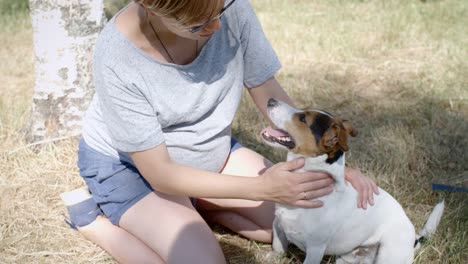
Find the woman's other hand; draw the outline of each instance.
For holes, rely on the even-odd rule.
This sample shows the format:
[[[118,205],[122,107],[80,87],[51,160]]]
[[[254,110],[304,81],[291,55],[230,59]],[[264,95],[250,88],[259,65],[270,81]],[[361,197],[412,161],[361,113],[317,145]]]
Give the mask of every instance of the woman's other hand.
[[[360,170],[351,168],[345,168],[345,179],[351,183],[351,184],[358,193],[357,204],[358,208],[367,209],[367,202],[372,206],[374,205],[374,196],[373,198],[374,193],[378,195],[379,191],[377,186],[375,182],[371,179],[363,175]]]

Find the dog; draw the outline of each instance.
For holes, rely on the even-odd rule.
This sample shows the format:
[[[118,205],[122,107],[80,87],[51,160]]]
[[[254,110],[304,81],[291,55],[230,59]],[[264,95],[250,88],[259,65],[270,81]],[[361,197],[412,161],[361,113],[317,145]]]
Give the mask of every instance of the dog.
[[[290,242],[306,253],[304,264],[319,264],[324,255],[336,255],[336,264],[367,263],[403,264],[412,263],[415,250],[424,238],[434,233],[444,210],[444,201],[436,205],[420,233],[416,235],[414,227],[401,206],[391,195],[379,188],[379,194],[374,197],[375,205],[364,210],[357,208],[357,191],[344,180],[345,153],[348,149],[348,136],[356,136],[357,132],[348,120],[343,120],[321,110],[299,110],[271,97],[267,104],[267,113],[275,128],[268,127],[261,132],[261,137],[270,146],[284,148],[288,151],[287,160],[304,157],[306,165],[298,171],[321,171],[329,174],[335,179],[334,192],[319,199],[325,204],[321,208],[301,208],[276,203],[275,208],[275,218],[273,224],[273,251],[280,254],[285,252]]]

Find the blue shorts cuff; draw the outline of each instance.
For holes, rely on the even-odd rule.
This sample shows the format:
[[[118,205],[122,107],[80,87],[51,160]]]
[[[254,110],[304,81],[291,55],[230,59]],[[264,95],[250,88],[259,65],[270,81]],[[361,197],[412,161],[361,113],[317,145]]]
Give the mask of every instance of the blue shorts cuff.
[[[101,210],[94,200],[91,198],[86,200],[79,203],[73,205],[67,206],[67,210],[70,218],[65,220],[73,229],[77,229],[77,227],[82,227],[88,225],[96,219],[98,215],[103,215]]]
[[[242,147],[242,145],[233,137],[231,137],[231,147],[230,151],[231,153],[238,149]]]

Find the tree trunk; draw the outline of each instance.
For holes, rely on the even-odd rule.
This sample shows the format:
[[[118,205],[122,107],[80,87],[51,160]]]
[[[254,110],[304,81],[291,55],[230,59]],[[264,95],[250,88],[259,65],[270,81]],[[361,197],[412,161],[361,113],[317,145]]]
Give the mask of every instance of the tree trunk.
[[[68,136],[75,136],[80,134],[85,111],[94,92],[92,77],[92,55],[97,37],[105,22],[103,0],[29,0],[32,23],[35,58],[35,83],[31,119],[29,125],[29,136],[32,141]]]

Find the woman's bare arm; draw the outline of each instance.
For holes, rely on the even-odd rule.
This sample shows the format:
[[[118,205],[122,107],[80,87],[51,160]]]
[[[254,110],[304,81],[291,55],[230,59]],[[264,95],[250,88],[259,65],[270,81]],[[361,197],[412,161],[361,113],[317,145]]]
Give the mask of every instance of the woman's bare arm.
[[[304,162],[302,159],[279,163],[273,166],[262,175],[257,177],[244,177],[222,174],[201,170],[178,164],[172,161],[164,144],[151,149],[130,154],[139,171],[155,190],[165,193],[195,197],[218,198],[235,198],[255,200],[266,200],[304,207],[316,207],[322,204],[318,201],[304,201],[302,192],[312,192],[317,190],[317,196],[321,196],[329,189],[323,188],[331,184],[327,176],[314,173],[294,173],[290,172],[303,166]]]
[[[275,77],[273,77],[268,80],[262,84],[256,87],[252,88],[248,90],[251,97],[258,108],[262,113],[266,119],[270,121],[267,112],[267,103],[270,98],[274,98],[282,101],[292,106],[296,106],[293,101],[279,84]]]

